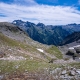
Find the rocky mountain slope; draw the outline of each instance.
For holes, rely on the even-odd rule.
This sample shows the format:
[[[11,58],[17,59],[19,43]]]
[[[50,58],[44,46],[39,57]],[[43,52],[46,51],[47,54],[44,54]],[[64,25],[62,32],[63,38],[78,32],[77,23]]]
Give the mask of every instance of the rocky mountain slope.
[[[66,71],[67,70],[66,67],[70,66],[69,67],[73,66],[75,69],[74,63],[76,66],[76,73],[75,71],[76,76],[70,77],[72,76],[68,75],[70,78],[74,78],[74,77],[79,79],[79,77],[75,77],[79,75],[79,62],[75,61],[71,59],[67,60],[62,58],[64,57],[63,56],[62,54],[56,46],[52,45],[51,46],[45,45],[33,40],[29,37],[27,33],[26,33],[20,28],[19,27],[7,22],[0,22],[0,80],[13,80],[11,79],[18,80],[28,80],[32,79],[33,80],[40,80],[40,79],[44,80],[48,79],[49,80],[53,80],[53,79],[57,80],[57,78],[63,79],[66,77],[62,77],[63,73],[62,70],[63,72],[63,67],[64,67]],[[60,74],[56,73],[57,70],[61,71],[60,72]],[[53,74],[57,76],[58,77],[52,76],[54,77],[51,77]],[[65,67],[66,63],[68,66]],[[76,74],[77,72],[78,71],[78,75]],[[72,75],[73,73],[70,72]],[[58,69],[61,68],[60,70]],[[73,69],[72,71],[74,71]],[[65,72],[67,73],[69,72],[67,72]]]
[[[37,52],[39,52],[40,53],[37,49],[36,49],[41,47],[41,48],[44,48],[47,49],[47,48],[50,48],[47,45],[44,45],[32,40],[32,39],[29,38],[27,34],[28,34],[23,31],[23,30],[21,30],[20,28],[16,26],[6,22],[2,22],[2,23],[0,23],[0,39],[2,43],[5,46],[8,45],[8,46],[14,47],[15,46],[15,47],[20,47],[20,48],[23,48],[25,50],[25,49],[27,50],[30,51],[30,52],[34,50],[34,52],[31,52],[37,54]],[[36,52],[36,51],[38,51]],[[2,45],[1,45],[2,46]],[[35,55],[36,56],[36,55]]]
[[[28,37],[27,33],[26,33],[18,27],[14,25],[7,22],[0,22],[0,58],[1,56],[0,60],[8,60],[13,61],[17,60],[21,59],[19,60],[24,60],[26,59],[34,61],[35,60],[40,61],[44,61],[45,63],[45,61],[49,62],[49,60],[53,59],[51,58],[56,59],[62,59],[62,55],[58,49],[57,47],[53,46],[44,45],[38,42],[34,41],[29,37]]]
[[[76,59],[79,60],[80,54],[80,32],[75,32],[65,38],[61,44],[60,48],[63,54],[69,55],[68,58],[70,56],[74,58],[72,59]]]

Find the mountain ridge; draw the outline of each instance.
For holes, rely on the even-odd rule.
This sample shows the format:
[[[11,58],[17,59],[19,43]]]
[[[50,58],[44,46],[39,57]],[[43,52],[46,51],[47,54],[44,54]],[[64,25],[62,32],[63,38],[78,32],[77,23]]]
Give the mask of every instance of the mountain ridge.
[[[64,45],[77,41],[75,42],[79,43],[80,37],[80,30],[79,32],[75,32],[68,36],[63,40],[62,45]]]
[[[63,25],[61,26],[60,24],[60,26],[46,25],[42,23],[35,24],[27,21],[28,22],[26,22],[19,20],[15,20],[11,23],[18,26],[26,32],[27,32],[31,39],[32,38],[34,40],[44,44],[53,45],[51,44],[58,46],[64,39],[66,37],[75,31],[79,30],[78,31],[80,30],[80,28],[75,30],[75,26],[79,27],[80,25],[79,24],[75,24]]]

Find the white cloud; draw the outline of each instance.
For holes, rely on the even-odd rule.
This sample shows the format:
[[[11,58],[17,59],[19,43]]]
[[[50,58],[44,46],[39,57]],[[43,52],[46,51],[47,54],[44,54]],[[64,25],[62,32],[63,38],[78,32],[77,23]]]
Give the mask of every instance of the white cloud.
[[[2,16],[2,18],[0,15],[0,21],[12,21],[16,19],[20,19],[26,21],[30,21],[36,23],[41,22],[45,24],[51,24],[56,25],[63,24],[76,23],[80,23],[80,11],[79,11],[75,8],[63,6],[54,6],[42,5],[28,6],[23,6],[14,4],[10,4],[0,3],[0,13],[6,16],[7,17]]]

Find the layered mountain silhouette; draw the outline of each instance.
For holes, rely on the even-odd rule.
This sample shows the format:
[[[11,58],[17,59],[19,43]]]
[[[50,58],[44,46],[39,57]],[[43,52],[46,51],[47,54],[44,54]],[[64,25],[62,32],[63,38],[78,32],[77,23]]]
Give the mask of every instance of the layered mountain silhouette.
[[[18,26],[20,27],[18,28],[20,28],[26,32],[28,33],[29,37],[36,41],[37,41],[44,44],[52,45],[52,44],[57,46],[58,45],[59,45],[66,40],[65,39],[65,38],[76,31],[76,32],[79,31],[80,31],[80,24],[74,24],[76,23],[72,24],[64,25],[56,26],[50,25],[46,25],[42,23],[34,24],[36,23],[28,22],[29,21],[25,22],[21,20],[15,20],[11,23]]]
[[[63,41],[67,36],[76,31],[80,31],[80,27],[79,29],[80,25],[78,24],[74,24],[76,23],[72,24],[57,26],[49,25],[45,25],[42,23],[35,24],[27,21],[28,22],[25,22],[21,20],[15,20],[11,23],[18,26],[20,27],[18,28],[20,28],[26,32],[27,32],[30,37],[34,40],[44,44],[53,45],[51,44],[58,45],[62,43],[60,42],[64,42]]]

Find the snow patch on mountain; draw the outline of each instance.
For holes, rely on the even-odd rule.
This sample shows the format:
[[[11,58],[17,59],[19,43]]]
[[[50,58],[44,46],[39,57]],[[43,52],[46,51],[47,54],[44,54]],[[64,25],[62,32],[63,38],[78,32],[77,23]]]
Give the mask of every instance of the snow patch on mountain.
[[[37,50],[43,53],[45,51],[42,49],[37,48]]]
[[[77,46],[69,47],[69,49],[73,49],[79,47],[80,47],[80,45],[75,45]]]

